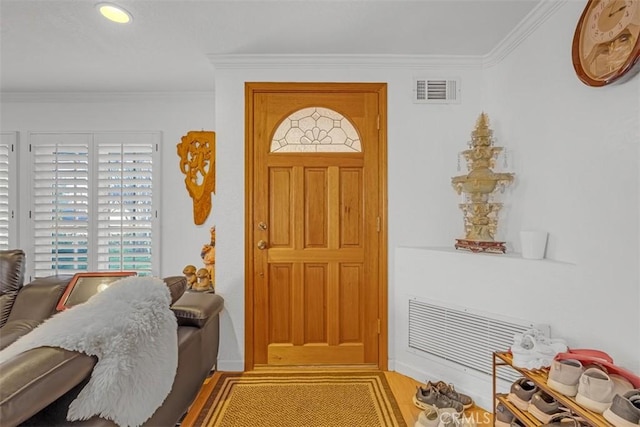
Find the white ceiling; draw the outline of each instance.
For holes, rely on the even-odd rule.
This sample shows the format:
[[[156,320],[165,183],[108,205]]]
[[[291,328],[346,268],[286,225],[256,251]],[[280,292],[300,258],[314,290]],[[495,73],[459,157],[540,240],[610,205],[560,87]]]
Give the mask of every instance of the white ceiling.
[[[243,0],[116,0],[134,15],[133,23],[124,26],[105,21],[94,8],[98,0],[0,0],[0,91],[5,92],[41,92],[212,91],[214,87],[211,55],[305,54],[342,55],[486,55],[516,27],[542,0],[295,0],[284,1],[274,0],[247,1]]]

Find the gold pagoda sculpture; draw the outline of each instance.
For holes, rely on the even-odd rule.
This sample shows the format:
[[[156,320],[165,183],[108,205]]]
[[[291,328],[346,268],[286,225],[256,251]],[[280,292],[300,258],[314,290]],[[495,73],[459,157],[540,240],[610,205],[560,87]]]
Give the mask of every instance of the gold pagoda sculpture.
[[[455,248],[475,252],[505,253],[505,242],[494,241],[498,225],[498,213],[502,207],[502,203],[494,202],[492,195],[497,191],[503,192],[506,186],[514,180],[514,173],[497,173],[492,170],[495,166],[495,161],[504,148],[493,146],[494,142],[493,134],[487,114],[483,112],[478,118],[474,129],[471,134],[470,148],[461,153],[466,161],[469,174],[452,177],[452,185],[458,194],[464,194],[464,202],[459,205],[464,217],[465,238],[461,239],[456,239]]]

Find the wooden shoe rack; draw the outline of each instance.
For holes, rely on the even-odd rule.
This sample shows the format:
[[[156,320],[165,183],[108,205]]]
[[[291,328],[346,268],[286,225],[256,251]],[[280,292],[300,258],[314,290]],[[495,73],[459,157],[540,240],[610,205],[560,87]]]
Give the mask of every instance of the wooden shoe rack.
[[[568,408],[574,413],[580,416],[590,425],[595,427],[612,426],[602,415],[587,409],[578,404],[573,397],[566,396],[554,390],[547,386],[547,381],[549,370],[548,368],[537,370],[529,370],[513,366],[512,361],[512,355],[507,352],[493,352],[493,391],[494,403],[493,414],[495,420],[495,406],[500,401],[519,420],[527,427],[536,427],[544,424],[526,411],[520,410],[507,400],[507,394],[502,394],[497,392],[497,383],[496,370],[498,367],[507,366],[515,370],[521,375],[535,383],[539,388],[553,397],[563,406]]]

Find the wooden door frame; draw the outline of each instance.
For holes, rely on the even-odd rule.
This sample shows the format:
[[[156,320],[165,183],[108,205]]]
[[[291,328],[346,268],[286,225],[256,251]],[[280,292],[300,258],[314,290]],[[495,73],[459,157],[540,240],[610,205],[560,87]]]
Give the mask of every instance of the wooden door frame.
[[[378,164],[379,172],[379,205],[380,227],[378,251],[378,296],[380,327],[378,346],[378,369],[388,370],[388,244],[387,221],[387,83],[284,83],[262,82],[245,82],[245,89],[245,321],[244,334],[245,338],[244,369],[249,371],[254,369],[254,285],[254,248],[255,244],[253,199],[254,171],[254,111],[253,98],[255,93],[274,92],[280,93],[287,92],[295,93],[312,92],[365,92],[378,94],[379,128]]]

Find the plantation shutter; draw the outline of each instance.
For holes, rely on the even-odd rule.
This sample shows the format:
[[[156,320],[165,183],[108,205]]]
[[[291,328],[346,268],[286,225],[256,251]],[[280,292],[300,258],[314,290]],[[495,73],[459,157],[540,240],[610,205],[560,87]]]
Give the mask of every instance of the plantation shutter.
[[[91,142],[91,134],[74,134],[72,135],[40,135],[32,136],[32,154],[33,182],[32,191],[33,257],[33,269],[36,277],[67,273],[71,274],[88,269],[89,235],[89,208],[90,204],[89,193],[89,146]]]
[[[156,206],[158,198],[153,192],[154,174],[159,174],[157,157],[160,133],[74,133],[70,134],[38,133],[31,134],[32,174],[32,206],[34,275],[40,277],[55,274],[72,274],[78,271],[135,271],[141,275],[156,274],[159,242]]]
[[[11,238],[15,231],[13,225],[15,221],[15,199],[17,195],[15,189],[16,182],[13,173],[13,169],[15,166],[15,157],[17,138],[16,132],[3,132],[1,136],[0,147],[0,250],[12,249],[14,244]]]
[[[98,206],[97,223],[97,269],[102,270],[133,270],[141,274],[152,274],[152,247],[154,210],[153,205],[153,141],[145,143],[98,143],[97,202]]]

